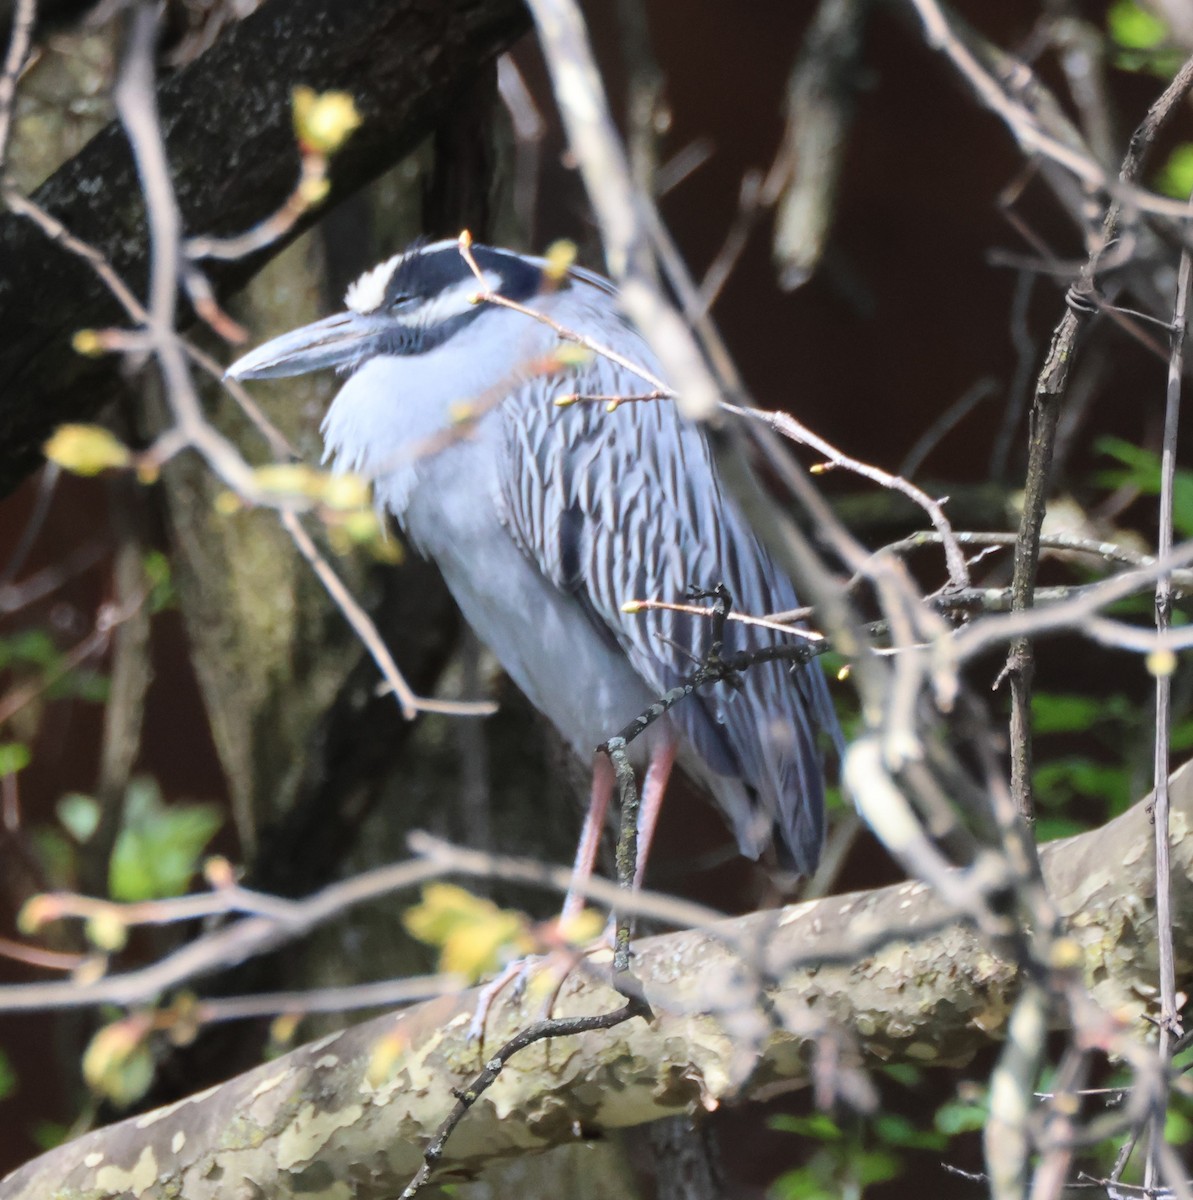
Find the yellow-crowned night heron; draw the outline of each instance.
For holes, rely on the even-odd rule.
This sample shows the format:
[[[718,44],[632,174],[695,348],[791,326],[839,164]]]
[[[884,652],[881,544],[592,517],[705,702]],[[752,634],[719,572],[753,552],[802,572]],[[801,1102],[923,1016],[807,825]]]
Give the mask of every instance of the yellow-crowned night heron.
[[[572,367],[559,365],[557,332],[529,315],[476,300],[480,284],[455,241],[416,246],[365,274],[346,294],[347,311],[283,335],[241,358],[228,373],[239,379],[291,376],[330,366],[349,375],[323,422],[326,450],[338,470],[354,470],[375,481],[377,502],[393,512],[412,545],[437,563],[463,614],[527,697],[584,757],[692,671],[706,655],[711,634],[708,620],[669,611],[622,612],[629,599],[683,600],[690,586],[726,585],[739,611],[761,614],[796,608],[798,598],[720,484],[704,433],[669,401],[626,403],[610,414],[601,403],[553,404],[560,393],[633,397],[648,388],[638,376],[599,355]],[[743,854],[756,858],[773,841],[781,861],[805,874],[815,867],[824,840],[822,745],[840,738],[821,669],[770,662],[746,671],[740,691],[722,683],[686,698],[630,748],[639,766],[645,761],[639,863],[644,860],[664,786],[674,759],[710,792],[732,825]],[[574,267],[560,278],[540,259],[476,245],[472,252],[489,291],[521,303],[656,373],[659,366],[644,340],[618,311],[615,291],[607,279]],[[590,871],[612,786],[611,772],[602,756],[595,764],[592,801],[576,869]],[[770,645],[783,635],[731,621],[725,631],[725,653]],[[461,427],[459,414],[472,408],[476,421]]]

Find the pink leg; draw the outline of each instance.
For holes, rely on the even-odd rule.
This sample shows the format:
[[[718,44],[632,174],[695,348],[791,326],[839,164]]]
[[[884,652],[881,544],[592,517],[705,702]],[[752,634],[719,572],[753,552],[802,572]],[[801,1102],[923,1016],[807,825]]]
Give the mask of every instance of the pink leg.
[[[677,756],[677,741],[669,736],[653,748],[641,791],[638,826],[637,856],[634,879],[634,890],[640,889],[644,878],[649,851],[654,835],[666,786]]]
[[[583,908],[584,897],[578,889],[592,877],[614,783],[614,772],[609,759],[603,753],[594,757],[590,800],[574,862],[571,885],[565,898],[560,918],[568,918],[576,915]]]
[[[565,898],[560,916],[561,920],[574,916],[583,908],[584,896],[578,887],[591,879],[615,780],[612,764],[604,754],[594,757],[590,800],[574,862],[571,886]],[[488,1014],[500,992],[512,982],[524,986],[528,965],[532,960],[524,958],[509,964],[482,988],[468,1031],[469,1041],[482,1040]]]

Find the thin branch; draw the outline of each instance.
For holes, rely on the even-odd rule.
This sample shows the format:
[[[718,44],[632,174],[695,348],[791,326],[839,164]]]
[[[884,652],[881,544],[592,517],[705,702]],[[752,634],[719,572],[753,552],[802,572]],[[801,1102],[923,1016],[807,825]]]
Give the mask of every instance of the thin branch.
[[[732,611],[725,615],[728,620],[751,626],[763,628],[812,642],[823,642],[823,634],[789,624],[776,617],[759,617]],[[703,619],[712,619],[714,614],[710,607],[646,599],[633,599],[622,605],[622,610],[628,613],[652,610],[669,611],[699,617]]]
[[[203,1025],[286,1014],[291,1015],[307,1015],[315,1013],[343,1013],[372,1008],[394,1008],[459,992],[464,982],[460,977],[449,975],[427,975],[359,984],[237,997],[208,998],[199,1000],[188,1018]]]
[[[1155,671],[1154,808],[1159,989],[1160,999],[1158,1054],[1163,1071],[1167,1072],[1173,1041],[1182,1034],[1177,1004],[1171,880],[1169,771],[1172,712],[1172,670],[1164,663]],[[1190,290],[1193,277],[1193,256],[1186,247],[1181,252],[1171,334],[1171,346],[1166,385],[1166,402],[1161,467],[1157,553],[1162,558],[1171,553],[1174,540],[1174,496],[1182,381]],[[1144,1180],[1145,1186],[1155,1187],[1160,1171],[1160,1147],[1165,1135],[1168,1095],[1152,1115]],[[1155,595],[1155,626],[1161,641],[1171,626],[1174,587],[1167,571],[1158,577]]]
[[[229,914],[249,913],[245,918],[203,935],[149,967],[112,975],[90,982],[63,981],[0,986],[0,1013],[87,1007],[102,1004],[129,1006],[150,1001],[171,989],[289,944],[356,907],[452,874],[516,882],[565,894],[574,883],[571,868],[459,847],[417,831],[409,835],[409,846],[419,860],[387,865],[332,885],[296,901],[233,886],[201,894],[127,905],[56,892],[34,898],[26,916],[39,924],[63,917],[103,917],[126,925],[165,924]],[[725,914],[693,902],[644,890],[626,898],[616,884],[595,877],[578,885],[580,894],[610,909],[619,904],[631,914],[677,928],[711,930]]]
[[[948,656],[961,662],[997,644],[1045,631],[1066,630],[1081,632],[1081,626],[1108,604],[1138,593],[1168,570],[1193,565],[1193,541],[1180,544],[1167,556],[1139,569],[1123,572],[1088,588],[1071,599],[1037,611],[1029,609],[985,617],[953,633],[949,641]],[[1165,641],[1186,635],[1184,629],[1178,634],[1170,634],[1163,640],[1149,630],[1145,635],[1151,639],[1149,650],[1162,649]]]
[[[1037,379],[1030,419],[1028,460],[1018,541],[1015,550],[1013,585],[1016,609],[1030,609],[1039,561],[1039,543],[1050,486],[1059,415],[1077,353],[1081,323],[1078,306],[1069,303],[1053,334],[1049,352]],[[1034,820],[1031,699],[1035,658],[1029,641],[1024,638],[1012,642],[1004,672],[1010,683],[1012,699],[1010,728],[1012,793],[1024,821]],[[1193,59],[1189,60],[1152,108],[1133,136],[1119,175],[1124,185],[1134,185],[1155,137],[1193,83]],[[1095,295],[1096,280],[1103,253],[1119,235],[1122,211],[1117,199],[1107,208],[1100,231],[1072,294]],[[912,0],[923,13],[932,8],[943,22],[933,0]]]
[[[562,325],[543,313],[493,292],[488,286],[471,250],[472,239],[467,230],[459,238],[460,253],[477,279],[480,287],[474,299],[476,303],[488,303],[520,313],[551,328],[561,340],[577,344],[629,371],[651,385],[656,396],[673,398],[677,395],[661,379],[639,364],[580,332]]]
[[[1155,561],[1154,557],[1140,553],[1118,543],[1101,541],[1065,534],[1041,535],[1040,542],[1041,549],[1088,554],[1108,562],[1117,562],[1131,566],[1148,566]],[[1011,532],[954,531],[953,536],[961,546],[992,547],[1014,547],[1019,535]],[[942,540],[940,534],[933,531],[919,531],[903,539],[884,546],[874,554],[891,553],[903,554],[925,546],[939,544]],[[851,581],[851,587],[860,576],[856,575]]]
[[[254,474],[234,447],[206,421],[183,357],[184,352],[218,378],[223,372],[202,352],[184,342],[173,329],[177,277],[176,264],[181,224],[171,186],[156,114],[149,46],[156,26],[152,9],[142,4],[134,20],[127,63],[117,90],[118,107],[132,142],[148,206],[152,242],[151,305],[146,310],[99,251],[76,238],[57,221],[11,188],[4,189],[9,205],[36,222],[50,237],[90,264],[133,321],[144,327],[163,373],[166,398],[175,422],[149,452],[149,459],[159,465],[189,446],[199,451],[223,481],[247,501],[275,507],[282,524],[376,662],[408,720],[421,710],[464,715],[490,715],[496,708],[491,702],[443,701],[416,696],[403,677],[371,619],[343,585],[281,497],[262,494]],[[233,393],[244,402],[244,409],[277,453],[292,453],[292,449],[239,387]],[[218,257],[227,247],[217,242],[196,242],[196,252]]]
[[[447,1140],[473,1105],[497,1080],[505,1066],[514,1055],[539,1041],[599,1030],[607,1030],[649,1013],[642,1001],[630,998],[622,1008],[610,1013],[591,1016],[550,1018],[528,1026],[503,1045],[468,1086],[456,1092],[457,1102],[424,1151],[424,1161],[418,1172],[401,1194],[401,1200],[411,1200],[427,1183],[432,1172],[443,1156]]]
[[[699,420],[715,420],[720,391],[706,367],[694,335],[657,286],[651,263],[647,199],[635,187],[627,158],[611,114],[580,10],[573,0],[528,0],[568,138],[577,161],[598,220],[610,274],[619,283],[621,300],[631,321],[647,334],[686,416]]]
[[[1035,115],[1011,99],[995,79],[980,63],[959,32],[956,21],[947,16],[936,0],[908,0],[921,18],[928,43],[946,54],[985,105],[1005,122],[1022,148],[1029,153],[1037,153],[1062,166],[1092,188],[1110,193],[1116,200],[1141,211],[1185,220],[1190,215],[1183,202],[1170,200],[1135,186],[1135,173],[1121,174],[1117,181],[1089,154],[1061,141],[1042,129]],[[1193,70],[1193,59],[1183,66],[1175,81],[1178,94],[1188,88],[1190,80],[1180,78]],[[1154,128],[1144,135],[1148,143],[1154,134]],[[1026,65],[1016,62],[1019,69],[1026,71]]]
[[[299,551],[311,567],[372,657],[387,684],[391,688],[406,720],[412,719],[419,711],[436,712],[460,716],[481,717],[492,715],[497,707],[493,701],[468,701],[446,700],[418,696],[405,680],[373,621],[339,578],[321,553],[295,513],[279,509],[279,519]]]
[[[149,966],[84,983],[72,981],[10,985],[0,988],[0,1013],[85,1007],[101,1004],[128,1006],[148,1002],[173,988],[230,967],[298,939],[311,930],[338,917],[352,907],[442,877],[444,868],[434,862],[416,861],[390,865],[325,888],[299,901],[272,900],[273,904],[288,905],[286,920],[264,915],[251,916],[200,937]]]
[[[4,176],[7,159],[7,153],[14,115],[17,85],[32,43],[32,36],[37,14],[37,0],[17,0],[9,9],[11,16],[11,27],[10,38],[0,78],[0,178]]]
[[[941,504],[905,479],[846,455],[787,413],[763,412],[726,403],[721,406],[732,414],[763,422],[772,429],[794,441],[814,448],[832,463],[870,480],[882,487],[900,492],[924,510],[940,537],[943,546],[951,584],[956,587],[969,587],[970,578],[966,560]]]
[[[91,632],[63,655],[53,668],[23,687],[13,689],[0,699],[0,727],[57,682],[89,659],[104,652],[116,627],[134,616],[146,599],[146,593],[142,592],[130,602],[122,606],[103,604],[98,611],[94,627]]]

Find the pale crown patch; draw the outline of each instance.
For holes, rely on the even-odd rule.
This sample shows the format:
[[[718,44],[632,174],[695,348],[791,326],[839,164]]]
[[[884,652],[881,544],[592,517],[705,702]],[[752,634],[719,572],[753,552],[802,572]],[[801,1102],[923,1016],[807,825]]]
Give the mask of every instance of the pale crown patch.
[[[387,285],[394,271],[405,255],[399,254],[367,271],[348,287],[344,300],[346,307],[362,315],[372,313],[380,307],[384,299]]]

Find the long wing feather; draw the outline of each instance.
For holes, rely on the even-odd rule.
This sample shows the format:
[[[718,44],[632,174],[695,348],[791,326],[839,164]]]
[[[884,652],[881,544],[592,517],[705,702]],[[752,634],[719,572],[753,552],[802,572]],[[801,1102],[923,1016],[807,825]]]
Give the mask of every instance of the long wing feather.
[[[505,523],[521,548],[557,586],[584,604],[595,626],[617,641],[650,688],[660,695],[689,675],[707,653],[711,628],[705,619],[658,610],[631,616],[621,611],[626,600],[644,598],[683,601],[689,586],[726,585],[739,611],[759,614],[797,607],[796,594],[721,487],[704,434],[669,402],[632,402],[609,414],[601,404],[583,402],[561,409],[551,402],[561,391],[626,396],[646,390],[639,378],[601,357],[565,377],[533,378],[504,403],[505,449],[501,471]],[[815,665],[791,672],[785,663],[752,666],[739,693],[723,683],[681,702],[672,715],[713,775],[742,779],[749,799],[729,811],[742,851],[755,857],[773,836],[801,871],[817,860],[823,839],[822,742],[840,738],[822,671]],[[621,320],[609,300],[581,283],[555,297],[552,313],[598,339],[615,337],[620,351],[634,338],[642,365],[657,370],[647,348]],[[731,621],[726,631],[726,652],[754,649],[783,640],[781,635]]]

